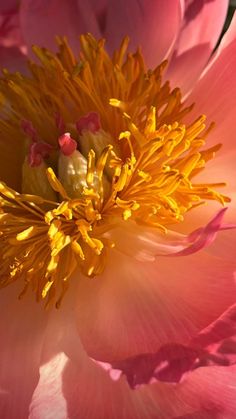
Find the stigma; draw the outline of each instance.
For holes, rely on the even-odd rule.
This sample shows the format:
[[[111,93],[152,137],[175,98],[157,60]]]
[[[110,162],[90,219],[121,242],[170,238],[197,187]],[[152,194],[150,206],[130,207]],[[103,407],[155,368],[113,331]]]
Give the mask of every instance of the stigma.
[[[31,287],[38,301],[46,299],[47,305],[54,304],[59,307],[74,272],[91,277],[101,274],[105,268],[107,259],[116,244],[112,237],[112,228],[129,223],[150,226],[165,234],[170,226],[183,222],[186,213],[209,200],[215,200],[223,204],[230,200],[216,190],[223,182],[204,184],[195,182],[195,178],[220,148],[220,143],[207,149],[207,136],[213,125],[206,125],[206,117],[202,115],[190,124],[184,124],[184,117],[191,112],[191,107],[184,107],[179,89],[170,89],[169,83],[161,83],[165,62],[152,71],[147,71],[139,49],[135,54],[126,54],[129,40],[125,38],[119,50],[110,58],[105,49],[104,40],[97,41],[90,35],[83,35],[81,39],[81,52],[79,58],[75,57],[64,39],[58,40],[59,50],[56,56],[48,50],[32,47],[40,63],[29,62],[31,77],[5,72],[0,81],[0,86],[3,104],[0,125],[1,137],[7,142],[9,138],[22,146],[15,181],[3,177],[0,183],[0,233],[1,249],[0,286],[6,286],[17,280],[22,282],[22,296]],[[12,163],[6,159],[2,166]]]

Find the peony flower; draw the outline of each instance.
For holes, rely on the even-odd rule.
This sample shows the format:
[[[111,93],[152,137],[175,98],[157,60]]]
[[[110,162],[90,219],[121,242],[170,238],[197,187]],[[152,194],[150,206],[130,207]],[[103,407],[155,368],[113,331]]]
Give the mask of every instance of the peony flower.
[[[53,418],[126,419],[213,418],[232,419],[235,414],[235,264],[234,252],[235,238],[234,189],[235,169],[234,122],[235,88],[234,72],[236,43],[234,18],[216,53],[212,53],[221,31],[227,9],[226,1],[161,1],[128,2],[66,2],[22,0],[16,9],[14,0],[11,5],[18,17],[20,38],[13,45],[5,35],[2,48],[10,53],[12,68],[21,69],[23,73],[4,70],[0,82],[1,101],[0,140],[0,237],[1,245],[0,294],[2,313],[0,324],[1,347],[0,392],[0,411],[3,418]],[[31,59],[24,69],[26,49]],[[0,13],[10,13],[3,2]],[[143,50],[131,51],[139,43]]]

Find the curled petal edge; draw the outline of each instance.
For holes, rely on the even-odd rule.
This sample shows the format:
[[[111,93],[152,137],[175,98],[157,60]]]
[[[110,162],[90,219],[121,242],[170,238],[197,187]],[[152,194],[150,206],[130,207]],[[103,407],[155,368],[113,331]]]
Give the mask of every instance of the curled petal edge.
[[[165,254],[158,254],[155,256],[187,256],[194,253],[199,251],[208,246],[214,241],[218,232],[222,230],[236,229],[236,224],[223,224],[223,219],[226,212],[228,208],[226,207],[217,212],[217,213],[210,221],[206,226],[199,228],[195,230],[186,237],[183,241],[183,249],[176,252]]]

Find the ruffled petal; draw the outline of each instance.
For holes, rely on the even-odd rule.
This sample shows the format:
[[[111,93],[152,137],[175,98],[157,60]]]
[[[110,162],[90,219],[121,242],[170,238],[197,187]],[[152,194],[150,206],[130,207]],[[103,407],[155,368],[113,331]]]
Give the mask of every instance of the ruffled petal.
[[[188,103],[196,103],[191,114],[191,118],[200,114],[205,114],[209,122],[214,121],[216,125],[208,137],[207,145],[215,144],[221,142],[224,148],[218,154],[219,156],[223,152],[235,149],[235,117],[234,117],[236,102],[236,81],[235,77],[236,55],[236,38],[234,34],[236,31],[236,19],[234,19],[230,27],[228,36],[231,40],[221,49],[219,54],[212,60],[191,94],[188,99]],[[232,39],[230,34],[232,30]]]
[[[136,389],[145,384],[149,384],[157,381],[170,382],[179,382],[184,374],[193,368],[194,362],[201,357],[202,353],[201,349],[195,349],[191,347],[186,347],[182,345],[174,344],[170,344],[168,345],[164,345],[160,350],[155,353],[147,354],[142,354],[119,361],[114,362],[112,365],[107,363],[105,365],[110,374],[111,377],[116,376],[120,377],[122,373],[124,374],[131,388]],[[101,362],[99,365],[103,365]]]
[[[175,385],[171,384],[157,383],[145,386],[137,390],[131,390],[123,377],[113,380],[109,376],[108,372],[90,360],[81,352],[79,361],[72,360],[62,352],[42,367],[39,384],[34,394],[29,419],[43,419],[53,417],[60,419],[68,418],[98,419],[148,419],[152,418],[171,419],[185,418],[232,419],[236,406],[235,368],[213,367],[201,368],[193,372],[180,384]]]
[[[20,14],[21,18],[22,32],[26,43],[29,48],[34,44],[56,50],[55,36],[65,36],[68,38],[70,45],[75,52],[78,52],[79,48],[79,36],[81,33],[92,32],[96,37],[100,37],[100,31],[96,20],[96,16],[91,6],[90,2],[84,2],[77,0],[64,1],[59,4],[57,0],[51,0],[47,1],[41,0],[22,0],[21,5]]]
[[[236,366],[231,367],[208,367],[200,368],[188,374],[185,379],[171,391],[171,386],[167,386],[162,393],[162,405],[159,412],[163,412],[162,407],[163,406],[165,414],[164,418],[185,419],[233,419],[235,414],[236,404],[235,392],[236,392],[235,380],[236,374]],[[154,399],[160,395],[160,384],[154,385],[148,387],[149,394]]]
[[[0,349],[1,368],[0,369],[0,417],[10,419],[25,419],[28,415],[28,411],[33,392],[38,382],[39,376],[39,370],[43,331],[46,323],[46,312],[34,302],[31,295],[25,296],[23,301],[18,301],[19,290],[12,286],[0,291],[1,310],[2,314],[0,320],[0,338],[1,342]]]
[[[224,208],[219,211],[211,221],[204,227],[199,228],[191,233],[187,238],[187,241],[189,245],[185,247],[181,250],[173,254],[173,256],[186,256],[199,251],[204,248],[210,246],[214,241],[219,231],[235,229],[236,228],[236,224],[223,224],[223,218],[227,209],[228,208]]]
[[[61,353],[56,356],[41,368],[39,385],[36,390],[32,401],[29,419],[43,419],[53,417],[60,419],[70,417],[88,419],[123,419],[149,419],[149,408],[145,413],[145,405],[138,407],[138,394],[132,393],[124,379],[118,383],[112,381],[107,373],[85,356],[81,348],[76,349],[81,352],[81,359],[76,362],[68,358],[65,353]],[[135,400],[137,400],[137,406],[135,406]]]
[[[212,419],[215,414],[223,414],[222,418],[229,418],[235,408],[235,395],[236,389],[234,385],[235,373],[234,368],[202,368],[190,374],[179,384],[172,384],[157,382],[151,385],[141,386],[136,390],[131,390],[125,377],[116,374],[110,370],[108,365],[95,362],[88,357],[80,344],[79,337],[74,326],[74,320],[72,298],[70,302],[68,311],[59,312],[59,322],[56,316],[47,329],[48,338],[53,331],[54,341],[45,339],[44,352],[44,362],[40,369],[40,378],[32,399],[29,417],[31,419],[43,419],[53,417],[60,419],[67,417],[90,419],[148,419],[152,418],[173,419],[185,415],[199,414],[198,419],[208,413]]]
[[[194,230],[188,235],[184,235],[170,230],[165,234],[157,231],[157,229],[132,223],[123,223],[118,226],[107,234],[108,238],[114,242],[117,250],[123,254],[133,257],[141,261],[154,261],[157,256],[186,256],[195,253],[212,244],[216,238],[219,231],[236,229],[236,224],[224,223],[224,218],[227,208],[223,208],[215,214],[215,216],[203,227],[198,228]],[[125,236],[123,233],[123,229],[125,229]]]
[[[93,279],[86,278],[80,279],[78,291],[77,312],[77,319],[78,329],[83,345],[91,357],[105,361],[112,361],[147,352],[156,352],[158,348],[167,343],[181,343],[185,344],[201,330],[207,326],[235,301],[235,283],[233,275],[235,268],[235,263],[222,261],[202,252],[186,257],[168,259],[160,257],[154,262],[140,262],[134,259],[119,254],[113,250],[113,254],[109,255],[108,265],[102,275]]]
[[[140,406],[138,402],[136,407],[135,402],[139,397],[130,388],[124,377],[118,383],[112,380],[107,372],[88,357],[81,345],[74,321],[74,303],[75,289],[61,309],[53,315],[45,333],[45,342],[42,353],[42,365],[40,369],[40,378],[36,389],[32,398],[29,417],[31,419],[43,419],[52,417],[57,419],[74,418],[80,417],[84,419],[114,419],[149,419],[149,409],[146,410],[146,405]]]
[[[166,75],[167,78],[170,79],[173,86],[179,86],[185,94],[190,89],[191,89],[203,70],[217,42],[223,27],[227,12],[228,4],[227,0],[214,1],[202,0],[204,1],[195,0],[186,4],[185,14],[181,30],[172,56],[170,65]]]
[[[169,230],[165,233],[161,232],[157,229],[146,225],[137,224],[136,222],[129,222],[120,223],[113,229],[107,233],[106,237],[110,240],[115,243],[115,247],[118,252],[144,262],[150,261],[155,261],[157,256],[165,256],[177,254],[192,244],[191,237],[185,234],[181,234],[174,231]]]
[[[172,0],[166,0],[165,2],[158,0],[131,0],[128,2],[124,0],[118,1],[114,0],[110,0],[108,4],[107,19],[105,34],[109,51],[112,52],[119,46],[124,36],[128,35],[130,38],[130,49],[136,49],[138,45],[142,48],[147,65],[151,67],[157,66],[169,53],[172,48],[178,34],[182,18],[182,1]]]
[[[217,152],[214,160],[208,163],[206,168],[201,174],[196,177],[196,180],[202,182],[212,182],[212,180],[222,182],[226,182],[227,186],[221,191],[230,197],[232,201],[229,206],[226,216],[226,220],[230,222],[235,222],[236,218],[236,200],[235,181],[236,173],[235,158],[236,160],[235,145],[234,110],[236,106],[236,83],[234,71],[236,64],[236,17],[235,17],[222,41],[218,51],[212,59],[198,83],[188,99],[189,103],[195,102],[195,106],[193,110],[193,117],[202,114],[206,114],[209,122],[214,121],[216,125],[207,138],[207,146],[209,147],[218,143],[222,143],[222,148]],[[229,232],[222,232],[208,251],[214,254],[218,257],[235,260],[235,255],[236,235],[234,231]],[[204,223],[211,213],[215,211],[217,206],[213,202],[204,207],[200,207],[187,216],[185,222],[181,227],[187,229]]]
[[[111,375],[115,373],[118,375],[119,371],[125,375],[131,388],[137,388],[143,384],[147,384],[156,380],[171,382],[179,382],[188,371],[193,371],[201,366],[214,365],[228,365],[235,360],[235,355],[232,359],[232,352],[236,353],[236,344],[232,345],[236,336],[236,305],[234,304],[215,321],[208,327],[199,333],[189,344],[189,346],[185,346],[177,344],[167,344],[161,347],[156,353],[142,354],[112,363],[112,365],[107,365],[107,369]],[[229,341],[231,345],[229,348]]]

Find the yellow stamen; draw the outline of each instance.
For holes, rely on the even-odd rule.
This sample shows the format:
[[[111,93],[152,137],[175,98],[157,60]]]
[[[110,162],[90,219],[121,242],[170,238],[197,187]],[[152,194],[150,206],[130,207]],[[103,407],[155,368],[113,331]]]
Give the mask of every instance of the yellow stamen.
[[[207,136],[214,125],[206,126],[206,118],[203,114],[189,125],[184,124],[184,117],[193,107],[184,108],[179,89],[170,90],[169,84],[160,82],[167,62],[147,72],[140,49],[134,54],[126,54],[129,38],[125,38],[119,50],[110,58],[105,50],[103,40],[97,41],[90,35],[82,35],[81,40],[81,52],[79,60],[74,56],[65,39],[58,39],[59,51],[57,55],[38,47],[33,48],[41,64],[29,62],[32,77],[6,71],[0,81],[0,97],[2,104],[0,125],[1,141],[12,146],[12,141],[22,145],[21,170],[16,177],[22,180],[21,188],[8,186],[4,177],[0,183],[0,286],[5,286],[16,280],[22,281],[23,290],[20,297],[32,286],[37,300],[46,299],[49,306],[54,301],[58,308],[69,285],[71,275],[76,269],[88,276],[100,275],[105,267],[109,252],[116,244],[105,235],[118,224],[131,221],[154,227],[165,234],[169,225],[182,222],[186,213],[209,200],[215,200],[223,204],[230,200],[214,189],[225,185],[222,181],[204,184],[197,182],[197,176],[220,148],[220,144],[207,148]],[[42,144],[50,144],[51,155],[41,158],[38,167],[31,167],[28,158],[29,139],[22,127],[22,121],[30,121],[30,128],[36,133]],[[56,114],[60,117],[65,131],[79,147],[71,155],[62,154],[58,146],[61,129],[57,122]],[[78,120],[91,112],[98,114],[101,125],[97,131],[88,127],[79,133],[77,124]]]

